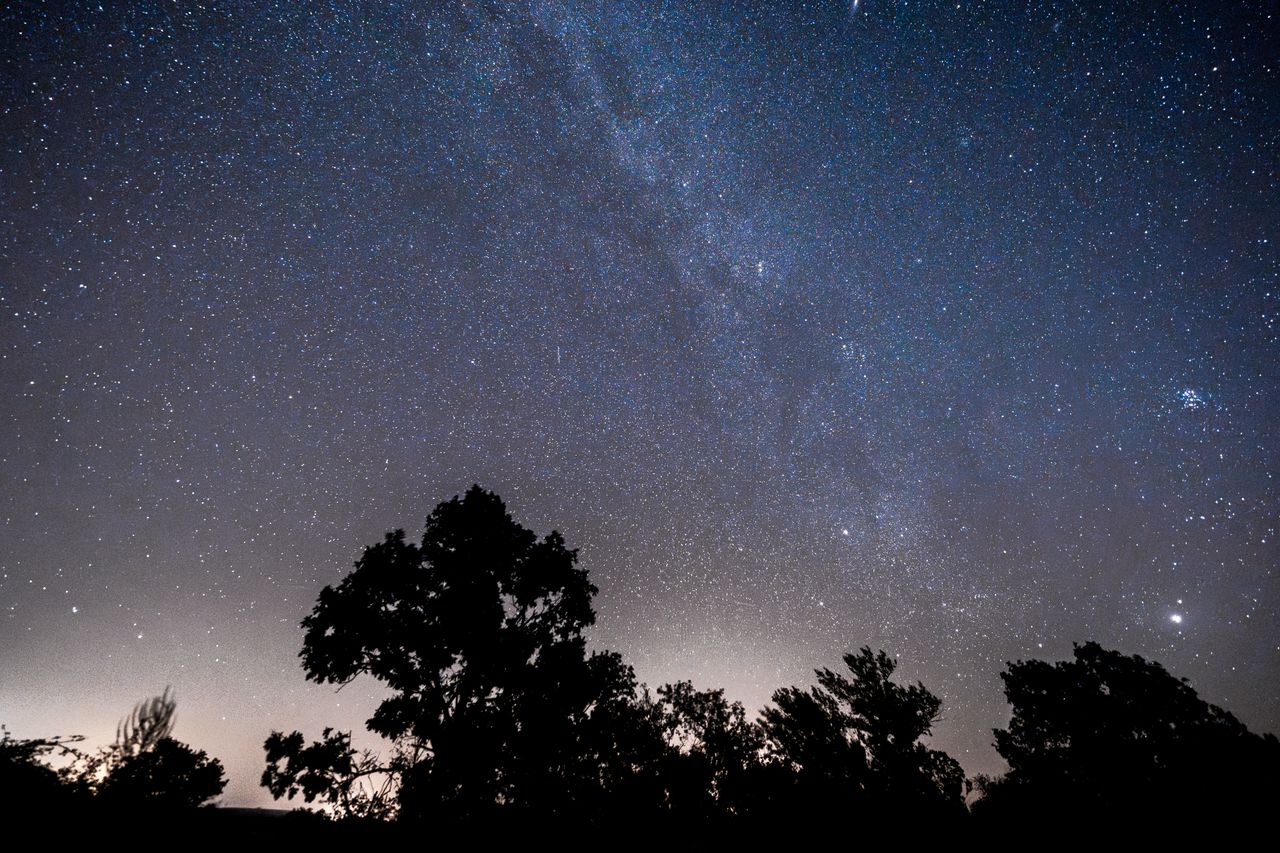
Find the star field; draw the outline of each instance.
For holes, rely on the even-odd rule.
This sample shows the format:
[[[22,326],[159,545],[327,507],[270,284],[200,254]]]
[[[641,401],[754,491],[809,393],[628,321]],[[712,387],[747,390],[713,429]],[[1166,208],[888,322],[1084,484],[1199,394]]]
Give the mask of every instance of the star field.
[[[650,685],[685,677],[761,708],[770,694],[864,644],[887,650],[945,701],[935,741],[973,773],[1000,771],[989,730],[1008,719],[998,675],[1007,659],[1063,657],[1083,639],[1156,659],[1257,730],[1280,730],[1276,479],[1280,328],[1277,21],[1267,4],[866,3],[11,3],[0,15],[0,719],[19,737],[79,732],[104,741],[133,702],[175,685],[182,738],[227,764],[227,803],[263,805],[261,742],[270,728],[364,727],[377,687],[358,683],[339,694],[303,682],[298,622],[367,545],[395,526],[416,537],[433,505],[478,483],[501,494],[517,520],[540,533],[560,529],[600,587],[593,643],[620,651]]]

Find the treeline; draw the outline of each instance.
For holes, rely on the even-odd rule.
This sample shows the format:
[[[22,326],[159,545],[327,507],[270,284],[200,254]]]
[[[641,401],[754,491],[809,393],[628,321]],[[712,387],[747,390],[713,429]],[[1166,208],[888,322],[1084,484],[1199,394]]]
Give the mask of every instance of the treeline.
[[[203,805],[220,795],[227,783],[221,763],[171,737],[176,718],[176,701],[168,689],[162,695],[140,703],[118,724],[116,742],[95,751],[82,749],[83,736],[17,739],[0,728],[0,809],[28,819],[73,816],[86,812],[122,814],[147,813],[168,815],[184,813]]]
[[[1189,685],[1153,662],[1086,643],[1075,647],[1072,661],[1016,661],[1001,674],[1012,713],[1008,727],[995,731],[995,747],[1010,767],[1002,777],[968,779],[955,759],[925,743],[941,713],[941,701],[923,685],[895,682],[893,658],[865,647],[844,656],[842,668],[816,670],[816,684],[779,689],[755,720],[720,690],[700,690],[684,681],[649,690],[616,652],[589,652],[582,632],[594,623],[594,587],[559,533],[540,538],[512,520],[499,496],[477,487],[435,508],[419,543],[396,531],[368,549],[340,584],[324,588],[305,621],[301,659],[308,680],[338,686],[369,675],[391,690],[367,725],[391,745],[383,754],[353,749],[350,733],[327,729],[311,743],[301,732],[271,732],[262,783],[276,799],[298,800],[346,822],[396,822],[399,826],[514,827],[549,821],[595,826],[742,828],[805,820],[901,818],[932,827],[1057,820],[1066,812],[1090,820],[1257,818],[1277,801],[1280,746],[1274,736],[1253,734],[1231,714],[1200,699]],[[117,777],[156,747],[117,747],[91,773],[53,775],[40,758],[68,743],[6,740],[0,748],[0,785],[20,771],[41,776],[43,786],[80,787],[82,796],[107,797]],[[185,787],[184,807],[206,801],[222,789],[165,779],[158,757],[147,785],[134,785],[139,802]],[[198,775],[189,758],[169,760],[191,780]]]

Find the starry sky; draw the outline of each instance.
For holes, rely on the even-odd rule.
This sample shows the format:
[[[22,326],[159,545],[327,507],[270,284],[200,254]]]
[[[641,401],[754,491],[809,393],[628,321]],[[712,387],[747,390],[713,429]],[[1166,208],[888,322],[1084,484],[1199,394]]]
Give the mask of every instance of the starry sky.
[[[1008,659],[1063,658],[1083,639],[1156,659],[1257,730],[1280,730],[1277,509],[1280,163],[1279,30],[1272,3],[572,2],[13,3],[0,14],[0,718],[17,737],[80,733],[104,743],[133,702],[175,686],[181,738],[225,762],[228,804],[266,805],[261,742],[271,728],[362,727],[381,694],[376,683],[324,688],[303,681],[299,619],[385,529],[419,532],[432,507],[476,482],[501,494],[517,520],[540,533],[560,529],[600,589],[592,644],[620,651],[650,685],[687,677],[755,707],[861,644],[886,649],[945,701],[934,740],[973,773],[1000,771],[990,729],[1008,720],[998,674]]]

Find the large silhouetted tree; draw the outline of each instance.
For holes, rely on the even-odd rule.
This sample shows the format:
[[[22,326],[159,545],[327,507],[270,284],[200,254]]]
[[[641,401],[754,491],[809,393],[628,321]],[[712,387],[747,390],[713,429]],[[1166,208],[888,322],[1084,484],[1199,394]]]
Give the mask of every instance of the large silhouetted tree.
[[[313,611],[303,622],[305,633],[301,657],[309,680],[342,685],[362,675],[372,676],[392,690],[367,723],[372,731],[396,743],[396,757],[381,769],[396,775],[402,817],[476,817],[502,805],[509,812],[526,808],[544,814],[564,813],[596,799],[609,785],[623,786],[636,773],[635,742],[646,712],[637,703],[633,672],[614,653],[587,654],[583,632],[596,618],[590,601],[596,590],[558,532],[541,539],[511,519],[499,497],[476,486],[433,510],[419,545],[408,541],[399,529],[368,549],[338,586],[324,587]],[[343,788],[342,776],[353,772],[345,758],[324,783],[305,759],[301,737],[276,734],[266,743],[271,760],[263,782],[276,794],[310,788],[321,801]],[[310,783],[290,768],[310,773]]]
[[[858,809],[926,814],[961,814],[965,784],[964,771],[953,758],[920,742],[938,718],[941,702],[922,684],[903,686],[890,681],[896,663],[883,652],[874,653],[867,647],[844,656],[848,676],[825,668],[816,671],[819,685],[806,690],[795,687],[778,690],[773,697],[774,705],[762,713],[769,750],[778,764],[792,773],[785,781],[789,789],[778,792],[779,806],[817,811]]]
[[[1146,820],[1154,814],[1177,814],[1185,819],[1200,814],[1271,808],[1279,801],[1280,746],[1273,735],[1255,735],[1230,713],[1201,699],[1185,679],[1175,678],[1158,663],[1108,650],[1091,641],[1074,647],[1073,660],[1051,663],[1035,660],[1013,662],[1001,676],[1013,714],[1007,729],[995,730],[996,748],[1011,768],[1002,779],[983,780],[979,811],[1006,818],[1031,817],[1064,810]]]

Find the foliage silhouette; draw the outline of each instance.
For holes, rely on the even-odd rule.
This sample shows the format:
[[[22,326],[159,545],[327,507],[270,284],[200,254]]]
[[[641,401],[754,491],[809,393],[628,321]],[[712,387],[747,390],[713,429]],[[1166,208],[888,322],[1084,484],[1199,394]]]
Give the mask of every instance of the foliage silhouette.
[[[875,653],[865,646],[859,652],[844,655],[848,676],[826,669],[816,670],[819,685],[806,690],[794,686],[774,692],[774,706],[763,711],[763,725],[772,759],[792,775],[781,780],[787,786],[775,795],[792,808],[823,812],[832,808],[921,813],[950,816],[962,813],[966,782],[962,767],[946,753],[926,747],[919,740],[929,734],[940,713],[941,701],[919,683],[905,687],[890,681],[897,664],[882,651]]]
[[[1003,778],[979,780],[983,795],[974,810],[993,819],[1033,819],[1068,808],[1113,818],[1132,819],[1163,813],[1186,817],[1231,814],[1260,814],[1280,800],[1276,772],[1280,762],[1280,744],[1273,735],[1256,736],[1231,714],[1202,700],[1186,681],[1169,674],[1160,664],[1106,649],[1092,642],[1074,646],[1073,660],[1051,664],[1037,660],[1013,662],[1001,676],[1013,711],[1008,728],[995,731],[995,747],[1011,767]]]
[[[368,549],[338,586],[324,588],[312,613],[304,619],[303,665],[308,679],[341,685],[368,674],[392,690],[368,722],[370,730],[394,742],[396,755],[381,769],[397,778],[397,805],[404,818],[471,818],[503,810],[535,810],[543,814],[567,814],[599,799],[600,788],[627,787],[639,770],[631,756],[633,735],[617,728],[642,722],[633,673],[615,653],[587,653],[582,631],[595,621],[591,600],[596,590],[558,532],[540,539],[511,519],[498,495],[474,486],[462,497],[439,504],[428,519],[421,544],[408,543],[400,529]],[[278,758],[263,779],[272,793],[310,790],[318,800],[341,807],[350,758],[331,746],[305,754],[298,737],[273,733],[265,747]],[[315,764],[326,749],[337,761],[325,772]]]
[[[346,817],[385,819],[394,814],[393,794],[397,768],[382,765],[370,750],[359,752],[351,746],[351,733],[325,728],[321,739],[307,746],[301,733],[296,731],[288,735],[273,731],[265,743],[267,765],[260,782],[277,799],[284,797],[291,800],[301,793],[306,804],[318,801],[331,804],[337,814]]]
[[[97,796],[102,802],[130,807],[173,811],[200,807],[221,794],[226,784],[222,764],[216,759],[210,759],[204,751],[195,750],[169,736],[151,742],[146,749],[132,754],[125,754],[112,764],[97,789]]]
[[[82,755],[74,745],[84,741],[83,736],[55,737],[40,739],[15,739],[6,728],[0,727],[0,804],[12,813],[30,816],[71,808],[86,793],[65,774],[60,774],[46,763],[52,757],[68,757],[76,760]]]
[[[226,781],[221,763],[171,737],[177,705],[168,688],[163,695],[140,703],[118,725],[116,742],[92,754],[77,748],[84,736],[23,740],[13,739],[6,730],[0,740],[0,802],[30,817],[92,808],[127,813],[145,811],[151,815],[178,814],[208,803],[223,791]],[[70,760],[57,772],[47,764],[52,757]]]
[[[657,768],[662,780],[667,808],[685,820],[724,818],[749,814],[754,808],[753,792],[761,779],[764,733],[758,724],[748,719],[744,706],[739,702],[728,703],[722,689],[698,691],[687,680],[659,687],[655,709],[666,749]]]
[[[275,798],[323,804],[345,821],[336,831],[350,839],[419,831],[391,826],[388,819],[429,820],[433,832],[461,826],[514,833],[536,824],[595,829],[643,825],[674,839],[684,830],[766,828],[780,818],[820,823],[835,815],[854,817],[872,838],[884,817],[919,818],[950,829],[964,814],[968,782],[955,759],[924,744],[939,716],[942,702],[922,684],[894,683],[895,660],[866,646],[844,656],[844,672],[818,668],[816,686],[778,689],[757,722],[719,689],[700,690],[683,680],[648,691],[617,653],[587,651],[583,633],[594,622],[593,587],[557,532],[540,539],[511,519],[498,496],[475,487],[434,509],[420,545],[396,531],[368,549],[340,585],[325,588],[307,619],[301,655],[308,679],[341,685],[367,674],[391,688],[368,727],[393,742],[387,758],[353,747],[351,733],[327,729],[310,745],[300,732],[269,734],[262,783]],[[1158,664],[1088,643],[1076,646],[1070,662],[1018,661],[1001,673],[1012,714],[1008,727],[995,732],[995,746],[1011,768],[1002,778],[979,777],[975,816],[998,825],[1048,824],[1065,813],[1130,823],[1170,814],[1183,820],[1260,819],[1277,800],[1280,745],[1272,735],[1258,736]],[[168,687],[162,695],[140,703],[118,725],[116,742],[92,755],[79,751],[80,736],[19,741],[0,728],[0,804],[30,818],[80,814],[204,820],[226,783],[221,762],[172,738],[177,705]],[[262,815],[228,817],[229,823],[285,838],[331,838],[329,822],[314,813],[268,829]],[[71,760],[54,771],[50,759]]]
[[[176,720],[176,700],[167,686],[162,695],[141,702],[118,724],[116,742],[94,757],[82,762],[78,770],[79,783],[89,788],[100,802],[119,808],[143,808],[154,811],[170,811],[190,809],[203,805],[220,795],[226,784],[223,767],[219,761],[174,739],[172,733]]]
[[[593,586],[558,532],[539,538],[512,520],[499,496],[475,486],[432,511],[420,543],[410,543],[399,529],[368,549],[340,584],[325,587],[305,620],[301,657],[308,680],[342,686],[365,674],[390,688],[367,727],[392,743],[385,758],[353,746],[351,732],[327,729],[309,745],[301,732],[270,732],[261,783],[275,798],[321,804],[346,821],[339,832],[383,833],[394,819],[429,822],[433,832],[461,826],[522,833],[536,823],[594,829],[644,825],[675,839],[682,830],[765,828],[781,817],[820,824],[834,815],[851,816],[873,833],[884,817],[917,818],[951,828],[964,814],[969,783],[956,760],[924,743],[939,718],[942,702],[922,684],[895,683],[896,661],[869,646],[843,656],[844,670],[816,669],[816,686],[779,688],[757,721],[721,691],[678,680],[650,692],[617,653],[588,652],[583,632],[595,622]],[[979,777],[975,816],[998,824],[1045,823],[1067,813],[1130,823],[1161,814],[1187,819],[1259,818],[1280,798],[1280,743],[1271,735],[1258,736],[1158,664],[1087,643],[1075,647],[1072,661],[1011,663],[1001,677],[1013,712],[1007,728],[995,731],[995,746],[1010,768],[1003,778]],[[82,812],[202,819],[227,783],[220,762],[172,738],[177,703],[167,687],[163,694],[140,703],[119,724],[115,743],[90,755],[79,750],[80,737],[19,740],[0,729],[0,804],[32,817]],[[330,831],[319,814],[270,830],[282,838]],[[51,759],[70,761],[55,771]]]
[[[534,823],[595,828],[645,825],[676,839],[681,829],[766,827],[781,817],[819,823],[839,814],[864,821],[911,817],[950,827],[964,814],[968,782],[956,760],[924,743],[939,718],[942,702],[922,684],[896,684],[894,659],[869,647],[844,655],[844,672],[818,668],[816,686],[780,688],[756,721],[721,691],[678,681],[649,692],[617,653],[588,652],[583,632],[594,623],[593,586],[558,532],[540,538],[513,521],[499,497],[476,486],[435,508],[417,545],[397,530],[367,549],[346,579],[323,590],[303,625],[302,663],[309,680],[342,686],[365,674],[391,688],[367,725],[393,744],[386,758],[352,746],[352,733],[327,729],[310,745],[300,732],[269,734],[262,783],[275,798],[323,804],[358,832],[389,833],[389,818],[430,822],[433,831],[461,825],[523,832]],[[1011,769],[1003,778],[978,777],[977,817],[1007,824],[1055,820],[1063,813],[1130,822],[1162,814],[1187,819],[1259,819],[1279,797],[1280,744],[1273,735],[1257,735],[1159,665],[1089,643],[1076,646],[1070,662],[1018,661],[1001,673],[1013,716],[994,742]],[[221,762],[172,738],[177,704],[168,690],[139,704],[119,724],[115,743],[91,755],[79,750],[80,737],[19,740],[0,728],[0,803],[29,817],[65,814],[141,814],[202,821],[226,783]],[[330,824],[314,813],[271,830],[283,838],[327,831]],[[240,815],[246,827],[270,818]],[[70,760],[55,771],[51,759]]]

